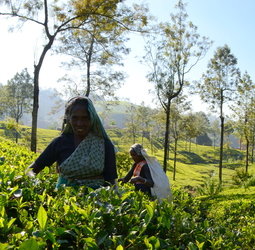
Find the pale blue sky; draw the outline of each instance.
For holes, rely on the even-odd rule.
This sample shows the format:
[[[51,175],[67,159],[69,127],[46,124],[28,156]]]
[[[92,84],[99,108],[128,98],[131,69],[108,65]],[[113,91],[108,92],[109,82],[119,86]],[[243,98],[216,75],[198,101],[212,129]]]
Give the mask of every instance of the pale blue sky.
[[[254,81],[255,77],[255,69],[253,61],[255,57],[255,51],[254,47],[255,41],[255,0],[187,0],[187,10],[190,20],[198,27],[198,31],[201,35],[208,36],[214,43],[207,55],[193,70],[189,76],[190,80],[199,79],[201,75],[206,69],[207,64],[209,60],[213,55],[217,47],[227,44],[231,49],[232,53],[237,57],[239,66],[243,74],[246,69]],[[24,67],[28,67],[32,73],[35,54],[35,50],[42,48],[37,44],[41,43],[39,34],[31,40],[26,39],[33,28],[30,26],[25,27],[25,31],[22,33],[16,32],[12,34],[7,33],[7,29],[8,23],[1,18],[0,21],[0,58],[0,82],[4,83],[13,76],[16,72],[21,71]],[[132,52],[128,57],[126,61],[125,70],[129,76],[124,85],[117,93],[123,98],[125,97],[134,103],[139,104],[143,101],[149,106],[152,101],[152,97],[148,93],[148,89],[152,88],[152,85],[148,83],[145,77],[146,72],[146,68],[140,64],[137,57],[141,56],[143,45],[140,39],[136,39],[130,42],[133,48]],[[56,82],[58,77],[62,76],[64,72],[60,67],[58,60],[48,54],[45,61],[41,74],[40,85],[42,88],[53,87],[58,87]],[[160,21],[168,21],[176,0],[143,0],[148,3],[152,13],[158,17]],[[198,103],[194,109],[199,110],[201,105]],[[32,31],[32,36],[36,33]]]
[[[255,51],[254,47],[255,39],[255,31],[254,27],[255,23],[255,0],[190,0],[187,8],[190,18],[194,24],[196,24],[201,34],[208,36],[215,42],[208,54],[211,57],[217,47],[226,44],[230,47],[233,54],[237,57],[239,67],[243,73],[246,69],[253,78],[255,77],[255,69],[253,61],[255,57]]]
[[[187,0],[187,9],[186,7],[190,19],[198,28],[200,35],[209,37],[214,43],[203,60],[198,63],[193,69],[188,77],[191,80],[198,80],[206,69],[208,61],[214,54],[216,48],[226,44],[230,47],[232,52],[238,60],[238,65],[242,73],[243,73],[247,70],[253,80],[255,80],[255,67],[253,61],[255,57],[255,50],[254,46],[255,42],[255,0]],[[138,100],[142,90],[142,86],[146,93],[148,85],[150,89],[152,84],[148,84],[141,73],[145,68],[136,62],[135,56],[141,51],[141,47],[137,46],[131,56],[134,65],[127,65],[131,74],[128,80],[128,85],[122,89],[123,93],[127,93],[128,88],[127,86],[132,86],[137,89],[137,77],[141,84],[141,91],[132,94],[137,97],[134,99]],[[170,20],[170,14],[173,10],[176,0],[151,0],[145,2],[149,3],[152,13],[157,16],[160,21],[166,21]],[[206,111],[206,106],[195,97],[193,107],[195,111],[201,110]],[[148,95],[150,101],[152,96]]]

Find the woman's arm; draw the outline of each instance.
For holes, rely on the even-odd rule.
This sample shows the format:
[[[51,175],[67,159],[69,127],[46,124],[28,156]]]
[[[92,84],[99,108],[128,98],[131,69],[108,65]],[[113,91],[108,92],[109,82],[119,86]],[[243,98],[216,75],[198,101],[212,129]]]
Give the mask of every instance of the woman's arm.
[[[54,162],[56,162],[58,156],[57,151],[59,138],[55,138],[46,148],[39,156],[28,168],[29,169],[30,167],[34,174],[38,174],[41,171],[47,166],[51,166]]]
[[[37,166],[35,162],[34,162],[27,168],[32,170],[29,171],[31,171],[35,174],[37,174],[41,171],[40,167]]]
[[[149,187],[153,187],[154,183],[154,182],[151,175],[148,165],[146,165],[148,164],[144,165],[141,171],[141,175],[143,176],[143,182],[144,182],[143,184]]]
[[[107,140],[105,140],[105,162],[103,174],[105,182],[114,185],[116,184],[116,179],[118,178],[116,164],[116,157],[114,147],[111,141]]]
[[[133,172],[135,167],[135,163],[126,175],[125,177],[119,179],[118,181],[122,181],[123,183],[127,183],[131,178],[133,176]]]

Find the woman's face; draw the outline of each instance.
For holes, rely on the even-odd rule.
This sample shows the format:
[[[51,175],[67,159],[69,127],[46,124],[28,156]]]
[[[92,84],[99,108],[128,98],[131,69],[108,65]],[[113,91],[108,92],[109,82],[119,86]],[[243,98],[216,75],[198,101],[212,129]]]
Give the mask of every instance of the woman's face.
[[[69,121],[73,130],[74,134],[75,135],[79,138],[83,139],[87,136],[90,131],[91,127],[91,123],[89,114],[87,110],[83,105],[79,104],[78,104],[73,107],[70,117],[70,119]]]
[[[131,156],[135,163],[137,163],[143,160],[143,157],[139,155],[136,154],[134,150],[131,150],[130,152],[130,156]]]

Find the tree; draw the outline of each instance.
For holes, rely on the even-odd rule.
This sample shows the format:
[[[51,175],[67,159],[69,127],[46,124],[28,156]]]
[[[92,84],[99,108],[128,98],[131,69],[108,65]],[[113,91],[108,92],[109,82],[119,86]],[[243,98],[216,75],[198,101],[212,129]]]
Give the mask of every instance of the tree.
[[[153,110],[152,115],[151,132],[150,136],[151,146],[151,151],[154,155],[155,150],[153,149],[158,148],[162,149],[165,127],[165,113],[163,109],[162,108],[157,108]]]
[[[198,137],[200,138],[203,145],[212,145],[211,140],[208,136],[208,134],[210,131],[210,122],[207,116],[204,112],[197,112],[193,115],[195,115],[195,125],[197,128],[196,142],[197,144],[199,140]],[[204,142],[203,140],[204,138]]]
[[[125,124],[126,125],[126,129],[128,136],[131,136],[133,143],[133,144],[136,143],[136,139],[138,135],[139,127],[139,123],[137,121],[137,107],[135,105],[131,104],[127,109],[126,111],[128,115],[128,117]]]
[[[9,119],[12,128],[18,131],[19,122],[22,117],[24,113],[30,113],[31,109],[33,97],[33,79],[29,74],[26,68],[19,73],[16,73],[14,77],[8,81],[6,85],[1,87],[1,105],[0,112],[6,116],[14,120]],[[14,135],[16,135],[16,142],[18,142],[18,132]],[[13,125],[15,122],[15,126]]]
[[[181,95],[176,98],[172,104],[171,107],[170,117],[173,122],[170,125],[170,132],[173,138],[174,142],[173,151],[174,155],[173,159],[173,180],[176,180],[177,157],[177,155],[178,142],[184,136],[183,129],[183,113],[188,110],[189,110],[190,104],[189,102],[186,102],[186,96]]]
[[[217,140],[218,142],[220,131],[220,125],[218,120],[216,119],[212,121],[211,124],[210,128],[209,131],[210,129],[210,134],[212,134],[213,140],[213,145],[215,149],[216,145]]]
[[[239,78],[239,70],[237,67],[237,60],[235,56],[231,52],[230,48],[226,44],[222,47],[218,47],[212,59],[209,61],[206,73],[202,74],[202,82],[198,83],[198,88],[200,92],[201,99],[210,104],[211,111],[219,111],[221,124],[220,150],[219,169],[219,181],[222,182],[222,167],[223,155],[224,133],[224,104],[231,100],[232,95],[236,90],[237,83]]]
[[[197,136],[196,140],[196,144],[208,146],[212,146],[213,144],[212,145],[212,140],[208,135],[208,133],[203,133],[205,134],[199,135]]]
[[[254,101],[255,89],[255,85],[247,71],[241,76],[241,77],[238,83],[237,93],[236,95],[235,102],[232,108],[238,120],[236,126],[240,133],[245,139],[246,149],[245,172],[248,173],[249,161],[249,149],[251,144],[252,150],[252,156],[254,149],[254,141],[255,133],[254,135],[255,117],[255,105]]]
[[[14,77],[10,80],[7,82],[7,86],[8,105],[6,111],[10,117],[14,119],[16,122],[18,124],[24,113],[27,113],[31,111],[31,106],[33,98],[33,79],[28,72],[26,68],[21,71],[21,73],[16,73]]]
[[[227,119],[224,123],[224,140],[226,136],[226,140],[223,141],[227,144],[230,144],[231,140],[230,142],[230,134],[231,136],[234,132],[234,130],[233,121],[228,119],[228,121]]]
[[[191,151],[191,143],[192,139],[204,134],[208,131],[209,123],[208,119],[204,113],[202,112],[200,112],[194,113],[191,112],[183,116],[182,123],[183,132],[186,138],[186,141],[189,141],[189,151]]]
[[[83,30],[70,30],[67,35],[60,37],[61,45],[58,45],[57,52],[65,54],[69,56],[71,60],[63,64],[70,70],[70,69],[80,70],[80,74],[75,73],[80,76],[78,80],[74,82],[70,73],[71,71],[60,80],[65,81],[70,89],[75,89],[78,94],[81,95],[89,96],[90,92],[96,93],[101,96],[114,96],[114,90],[120,86],[125,76],[123,72],[117,70],[117,66],[123,66],[122,62],[123,56],[129,53],[129,49],[126,48],[124,44],[126,42],[125,35],[126,30],[123,29],[115,30],[111,23],[107,23],[103,30],[97,24],[94,20],[91,24],[90,32],[86,32]]]
[[[27,21],[37,24],[41,28],[43,28],[43,32],[46,38],[41,53],[37,62],[34,62],[34,80],[32,120],[31,147],[31,151],[36,151],[37,122],[39,103],[39,79],[40,71],[46,55],[53,45],[59,34],[64,33],[69,30],[77,30],[81,29],[85,31],[89,32],[90,23],[94,20],[101,22],[97,24],[102,28],[109,22],[115,27],[112,29],[132,29],[135,27],[140,27],[147,24],[147,18],[143,13],[143,9],[135,4],[133,9],[124,5],[121,0],[96,0],[86,1],[78,0],[66,1],[66,2],[54,0],[50,1],[46,0],[6,0],[0,2],[0,5],[4,5],[4,9],[0,12],[0,15],[11,16],[16,18],[23,23]]]
[[[185,5],[181,0],[179,0],[176,6],[176,14],[171,14],[171,21],[166,23],[161,23],[157,25],[153,32],[147,37],[145,49],[146,53],[144,59],[150,68],[150,70],[147,76],[148,80],[155,84],[155,90],[160,104],[164,109],[166,118],[165,131],[164,154],[164,164],[163,162],[164,172],[167,168],[167,156],[169,149],[169,136],[170,114],[171,101],[179,95],[187,81],[185,81],[185,77],[203,56],[204,56],[211,44],[208,38],[200,36],[197,31],[197,27],[193,23],[188,20],[188,16],[186,12]]]
[[[3,117],[4,119],[4,117],[8,103],[7,90],[6,85],[4,85],[0,84],[0,101],[1,99],[0,106],[0,117]]]
[[[146,137],[150,140],[150,135],[152,120],[152,110],[144,105],[144,102],[142,102],[141,105],[138,106],[136,112],[137,110],[137,121],[139,121],[139,127],[141,130],[142,138],[142,142],[140,143],[144,144],[143,140],[145,136]]]

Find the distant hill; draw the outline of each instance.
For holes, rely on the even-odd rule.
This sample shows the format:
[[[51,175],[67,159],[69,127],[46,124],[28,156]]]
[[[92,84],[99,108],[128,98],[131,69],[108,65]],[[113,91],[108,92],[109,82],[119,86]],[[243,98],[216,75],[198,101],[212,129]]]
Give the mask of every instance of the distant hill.
[[[38,123],[38,128],[50,129],[54,129],[61,128],[64,111],[65,100],[60,97],[54,89],[41,89],[39,95],[39,100]],[[113,102],[107,102],[100,100],[98,101],[94,101],[95,107],[99,114],[103,122],[106,127],[110,127],[114,126],[118,128],[124,128],[127,116],[127,109],[132,103],[120,101],[122,102],[111,101]],[[24,125],[31,126],[32,117],[31,114],[25,114],[21,120]]]
[[[62,121],[64,113],[64,109],[65,101],[57,93],[54,89],[41,89],[40,92],[39,101],[38,124],[38,128],[51,129],[57,129],[62,127]],[[96,109],[102,120],[105,127],[108,128],[115,127],[120,129],[124,128],[127,119],[128,113],[127,111],[130,106],[135,104],[124,101],[110,101],[106,102],[100,98],[95,97],[94,102]],[[239,141],[232,135],[225,139],[229,141],[231,146],[235,148],[239,148]],[[22,121],[24,125],[31,126],[31,114],[27,114],[23,117]],[[218,119],[217,117],[211,114],[208,114],[208,117],[211,122]],[[219,146],[219,139],[217,137],[216,146]],[[209,134],[210,140],[213,137]]]
[[[118,101],[107,102],[103,101],[96,101],[95,104],[96,110],[97,108],[98,113],[103,121],[105,127],[107,128],[111,127],[124,128],[127,119],[128,113],[128,108],[132,105],[130,102]]]
[[[43,128],[47,129],[49,128],[56,129],[60,127],[61,127],[62,119],[64,111],[64,108],[57,109],[57,112],[53,114],[52,112],[58,105],[58,103],[63,103],[64,105],[64,101],[59,97],[54,89],[41,89],[39,93],[39,100],[38,121],[38,128]],[[24,125],[31,126],[32,116],[31,114],[25,114],[21,120]],[[63,105],[60,106],[63,107]]]

